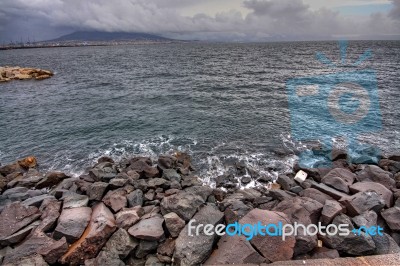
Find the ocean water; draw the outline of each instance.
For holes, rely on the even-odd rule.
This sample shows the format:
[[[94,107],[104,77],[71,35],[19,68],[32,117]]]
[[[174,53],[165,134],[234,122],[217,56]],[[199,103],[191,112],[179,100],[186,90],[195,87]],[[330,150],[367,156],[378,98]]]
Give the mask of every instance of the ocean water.
[[[188,43],[99,47],[33,49],[0,51],[0,65],[35,67],[52,70],[56,73],[51,79],[40,81],[15,81],[0,85],[0,163],[5,164],[25,156],[34,155],[38,157],[42,170],[63,170],[77,175],[102,155],[119,158],[136,154],[153,156],[178,150],[188,152],[193,156],[198,175],[208,182],[226,170],[230,160],[242,160],[261,174],[275,177],[278,173],[288,171],[297,157],[289,151],[301,148],[305,144],[294,140],[291,135],[290,113],[286,85],[288,79],[354,70],[352,65],[365,50],[371,49],[373,56],[355,69],[369,68],[376,71],[383,126],[379,132],[359,135],[359,140],[374,145],[386,153],[400,152],[399,132],[400,128],[400,42],[390,41],[355,41],[349,43],[346,64],[339,68],[333,68],[316,60],[315,52],[323,52],[335,63],[340,63],[340,51],[337,42],[306,42],[250,44]]]

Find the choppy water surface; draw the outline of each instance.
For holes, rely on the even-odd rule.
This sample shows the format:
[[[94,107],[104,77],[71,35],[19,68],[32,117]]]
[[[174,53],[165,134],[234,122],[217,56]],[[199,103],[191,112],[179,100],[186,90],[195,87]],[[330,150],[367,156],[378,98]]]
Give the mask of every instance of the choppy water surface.
[[[310,76],[352,70],[351,66],[338,69],[332,69],[318,62],[314,54],[319,50],[336,62],[340,61],[339,49],[336,42],[301,42],[295,43],[237,44],[216,44],[194,43],[101,47],[63,48],[0,51],[0,65],[14,65],[36,67],[53,70],[56,74],[53,78],[42,81],[16,81],[0,85],[0,160],[3,164],[28,155],[36,155],[43,168],[79,173],[101,155],[120,157],[136,154],[154,155],[179,150],[188,151],[193,155],[199,174],[206,180],[225,171],[224,164],[232,158],[242,159],[262,174],[274,176],[279,172],[289,169],[295,157],[291,155],[279,156],[273,151],[284,149],[289,150],[299,146],[290,138],[289,110],[285,82],[294,77]],[[375,55],[356,69],[368,68],[376,70],[377,74],[383,126],[382,132],[361,136],[362,140],[375,145],[387,152],[399,151],[400,107],[398,99],[400,95],[400,42],[372,41],[349,42],[348,63],[354,62],[367,49],[371,49]]]

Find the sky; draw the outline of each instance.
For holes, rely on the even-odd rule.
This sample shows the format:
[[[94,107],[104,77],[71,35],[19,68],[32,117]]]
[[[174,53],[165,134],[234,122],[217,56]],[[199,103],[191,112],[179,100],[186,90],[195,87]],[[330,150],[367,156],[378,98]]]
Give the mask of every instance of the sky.
[[[189,40],[228,41],[271,41],[294,40],[368,39],[400,39],[400,0],[111,0],[0,0],[0,42],[38,41],[52,39],[75,31],[86,30],[117,32],[142,32],[158,34],[166,37]]]

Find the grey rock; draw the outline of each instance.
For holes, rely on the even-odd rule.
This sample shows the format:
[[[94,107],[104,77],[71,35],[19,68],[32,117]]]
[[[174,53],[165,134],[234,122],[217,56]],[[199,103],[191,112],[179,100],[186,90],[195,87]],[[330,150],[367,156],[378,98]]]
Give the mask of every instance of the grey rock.
[[[127,231],[121,228],[120,228],[112,235],[103,248],[103,251],[110,253],[113,257],[117,257],[121,259],[125,259],[138,245],[139,244],[138,240],[135,239],[129,235]]]
[[[27,206],[31,206],[40,207],[40,206],[45,199],[55,199],[55,197],[51,195],[48,195],[44,194],[42,195],[30,198],[22,202],[23,204]]]
[[[185,221],[179,217],[176,213],[170,212],[172,213],[165,214],[164,217],[165,223],[168,230],[172,237],[177,237],[181,231],[185,226]]]
[[[63,237],[67,238],[68,243],[72,243],[80,238],[80,237],[89,223],[91,217],[92,209],[88,207],[78,207],[80,208],[63,209],[59,219],[57,227],[56,227],[53,235],[55,239],[60,239]]]
[[[166,180],[179,182],[181,181],[181,177],[177,172],[175,169],[164,169],[163,172],[162,178],[166,179]]]
[[[365,212],[352,218],[352,221],[359,227],[364,226],[368,228],[372,226],[376,226],[377,224],[377,220],[378,216],[376,212],[372,211],[369,211]]]
[[[197,195],[190,193],[185,192],[181,192],[167,197],[164,197],[161,203],[161,211],[163,215],[168,213],[173,212],[179,215],[183,220],[187,221],[192,218],[195,213],[196,213],[197,209],[201,205],[205,203],[205,200],[201,197]]]
[[[140,190],[138,189],[134,191],[127,195],[128,205],[129,207],[142,206],[143,206],[143,192]]]
[[[77,208],[82,207],[87,207],[88,205],[89,200],[88,196],[84,195],[74,194],[69,194],[62,198],[63,202],[63,209]]]
[[[163,217],[157,214],[152,217],[147,219],[143,219],[138,222],[138,223],[134,225],[128,230],[129,234],[130,234],[136,238],[150,241],[154,241],[158,240],[164,236],[164,231],[162,225],[164,221]]]
[[[88,194],[90,200],[92,200],[101,201],[104,194],[108,186],[108,183],[102,182],[96,182],[89,186],[87,193],[87,196]]]

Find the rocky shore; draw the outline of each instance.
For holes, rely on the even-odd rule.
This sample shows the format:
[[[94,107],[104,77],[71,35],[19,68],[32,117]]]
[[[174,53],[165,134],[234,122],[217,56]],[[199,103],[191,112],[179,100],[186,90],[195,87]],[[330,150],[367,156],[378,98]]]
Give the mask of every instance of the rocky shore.
[[[29,79],[41,80],[50,78],[53,74],[51,71],[34,68],[30,68],[12,67],[6,66],[4,67],[0,67],[0,82],[5,82],[13,80],[31,80]]]
[[[282,261],[324,259],[400,253],[400,155],[381,159],[378,165],[348,164],[343,153],[336,156],[331,168],[317,169],[305,169],[295,166],[292,173],[280,176],[272,186],[262,186],[252,189],[240,189],[234,173],[243,171],[243,163],[236,164],[232,174],[216,177],[217,188],[205,187],[194,173],[190,157],[183,152],[172,155],[160,155],[156,161],[143,157],[136,157],[116,162],[107,157],[100,158],[96,164],[79,177],[72,177],[60,172],[39,173],[37,160],[32,156],[0,168],[0,264],[9,265],[167,265],[277,264]],[[229,224],[237,222],[241,224],[274,223],[292,224],[296,222],[306,225],[315,224],[347,224],[350,229],[375,226],[383,227],[383,235],[353,234],[343,236],[339,235],[289,236],[284,240],[276,236],[254,236],[249,242],[244,235],[229,236],[207,235],[202,230],[198,236],[188,234],[189,221],[194,220],[193,224]]]

